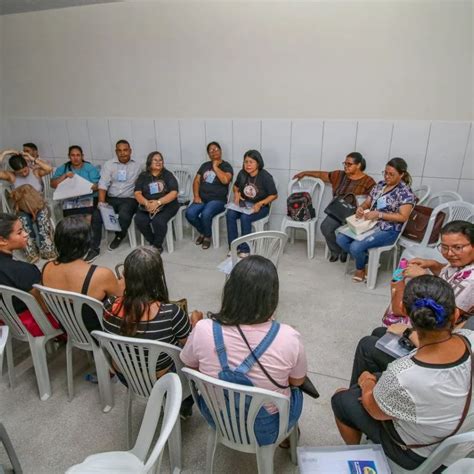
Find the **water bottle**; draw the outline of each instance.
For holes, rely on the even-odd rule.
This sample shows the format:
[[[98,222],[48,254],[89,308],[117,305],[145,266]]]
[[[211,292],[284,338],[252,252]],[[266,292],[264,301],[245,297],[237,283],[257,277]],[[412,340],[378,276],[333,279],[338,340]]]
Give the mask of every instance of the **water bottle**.
[[[400,259],[399,265],[395,271],[394,272],[392,278],[392,282],[397,282],[403,280],[403,273],[405,269],[406,269],[408,265],[408,260],[405,258],[401,258],[403,259]]]

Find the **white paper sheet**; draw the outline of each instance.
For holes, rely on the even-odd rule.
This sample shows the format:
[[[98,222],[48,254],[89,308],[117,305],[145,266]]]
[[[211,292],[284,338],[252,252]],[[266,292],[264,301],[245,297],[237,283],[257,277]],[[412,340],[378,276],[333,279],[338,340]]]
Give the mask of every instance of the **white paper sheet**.
[[[62,200],[90,194],[92,193],[91,187],[94,185],[89,181],[76,174],[71,178],[67,178],[59,184],[53,194],[53,200]]]
[[[398,358],[402,357],[410,353],[411,351],[401,346],[398,342],[401,336],[388,332],[377,341],[375,347],[393,357]]]
[[[253,214],[253,212],[252,208],[241,207],[237,205],[234,203],[230,203],[226,205],[226,208],[238,212],[250,215],[251,214]]]
[[[222,262],[217,266],[218,270],[226,274],[230,274],[232,270],[233,266],[232,263],[232,259],[233,258],[229,257],[227,259]]]

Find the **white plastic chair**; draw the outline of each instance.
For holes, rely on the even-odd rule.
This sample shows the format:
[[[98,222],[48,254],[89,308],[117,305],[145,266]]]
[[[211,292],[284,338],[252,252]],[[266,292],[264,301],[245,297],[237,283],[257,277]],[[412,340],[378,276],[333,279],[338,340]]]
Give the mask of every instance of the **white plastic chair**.
[[[184,368],[183,371],[188,379],[196,406],[201,395],[208,408],[215,425],[216,429],[209,428],[207,444],[206,471],[212,473],[215,453],[218,442],[237,451],[256,454],[259,474],[270,474],[274,473],[273,464],[274,452],[279,443],[290,436],[290,451],[292,463],[297,464],[296,452],[297,442],[297,424],[290,430],[288,429],[290,398],[283,395],[269,390],[226,382],[210,377],[190,368]],[[274,444],[263,446],[258,445],[254,431],[254,423],[259,410],[264,404],[272,404],[277,407],[279,415],[279,431],[278,436]],[[235,401],[237,396],[239,397],[239,410],[237,413]],[[247,412],[245,408],[246,399],[251,399]]]
[[[0,325],[0,377],[2,376],[3,372],[3,355],[5,351],[7,342],[9,337],[9,327],[6,325]]]
[[[251,255],[259,255],[267,258],[273,262],[276,268],[278,266],[279,260],[282,254],[288,238],[286,233],[279,231],[260,231],[240,237],[231,242],[230,250],[233,267],[237,264],[240,259],[237,255],[237,247],[245,242],[249,246]]]
[[[137,338],[125,337],[101,331],[93,331],[92,335],[99,341],[100,345],[111,357],[118,370],[122,373],[128,384],[126,414],[128,447],[131,447],[133,438],[132,427],[132,402],[134,398],[143,401],[147,400],[157,380],[156,371],[156,363],[161,353],[165,353],[172,359],[179,377],[183,385],[182,395],[183,399],[188,397],[190,393],[185,377],[181,372],[183,365],[180,359],[181,348],[162,342]],[[180,423],[178,421],[170,439],[169,447],[171,464],[174,468],[181,469],[182,464]]]
[[[464,201],[452,201],[441,204],[434,208],[430,217],[425,233],[420,243],[403,236],[400,237],[398,244],[401,247],[408,247],[415,244],[427,247],[434,247],[439,242],[429,243],[429,242],[436,220],[437,215],[441,212],[444,212],[446,216],[443,222],[444,225],[454,220],[460,220],[471,221],[474,217],[474,205]]]
[[[15,450],[6,430],[6,429],[2,423],[0,423],[0,442],[4,447],[10,461],[14,474],[22,474],[23,472]],[[0,472],[2,473],[6,472],[3,465],[0,463]]]
[[[172,171],[177,180],[179,185],[179,189],[178,200],[181,204],[192,199],[192,177],[188,170],[184,169],[176,169]],[[186,211],[187,205],[181,205],[176,215],[175,228],[176,236],[177,240],[183,240],[183,226],[184,222],[183,215]]]
[[[47,363],[46,348],[46,344],[51,340],[64,333],[61,329],[54,329],[34,297],[29,293],[16,289],[2,285],[0,285],[0,317],[7,325],[9,329],[9,335],[6,341],[6,350],[10,387],[13,388],[15,376],[14,371],[14,363],[12,349],[12,338],[29,343],[32,360],[36,376],[39,392],[40,399],[44,401],[48,399],[52,393]],[[44,336],[32,337],[19,318],[13,306],[14,297],[24,303],[43,333]],[[2,340],[3,338],[3,328],[2,330]]]
[[[451,465],[445,470],[444,469],[444,474],[471,474],[474,470],[474,459],[470,458],[464,458],[460,459]]]
[[[173,253],[174,251],[173,226],[174,223],[176,232],[176,221],[178,214],[168,220],[166,237],[165,238],[166,246],[168,253]],[[132,248],[136,248],[137,244],[137,241],[135,227],[136,226],[132,225],[128,228],[133,230],[134,238],[134,244]],[[145,241],[144,235],[140,232],[140,246],[149,245]]]
[[[393,474],[424,474],[433,472],[442,465],[449,459],[450,464],[456,460],[464,458],[468,453],[474,449],[474,413],[471,408],[471,413],[469,413],[464,422],[462,427],[456,435],[450,437],[442,442],[418,468],[414,470],[406,470],[399,466],[391,460],[387,459],[390,467]]]
[[[102,351],[97,343],[87,330],[82,320],[82,307],[87,306],[94,310],[102,326],[103,306],[101,302],[93,298],[78,293],[54,289],[36,284],[33,286],[38,289],[50,312],[60,323],[67,334],[66,356],[67,368],[68,401],[71,401],[74,395],[73,376],[73,366],[72,351],[73,347],[93,353],[94,362],[96,367],[101,405],[104,412],[110,411],[114,404],[113,395],[110,378],[109,367]]]
[[[314,250],[316,235],[316,225],[319,218],[320,208],[325,185],[321,179],[309,177],[298,180],[294,179],[289,181],[288,188],[288,196],[295,192],[299,192],[306,190],[310,193],[315,211],[315,217],[307,221],[296,221],[287,216],[284,217],[281,227],[281,231],[284,232],[289,228],[291,233],[291,242],[294,243],[294,237],[295,229],[302,229],[306,231],[307,237],[307,248],[308,258],[311,259],[314,257]]]
[[[175,427],[179,422],[179,413],[182,395],[182,388],[179,378],[176,374],[168,373],[159,379],[153,387],[150,394],[138,436],[134,447],[129,451],[118,451],[95,454],[88,457],[80,464],[73,466],[67,470],[66,474],[119,473],[128,474],[152,474],[160,470],[163,450],[166,443],[171,437]],[[158,437],[153,444],[163,406],[163,419]]]
[[[448,202],[457,201],[463,201],[462,197],[459,193],[452,191],[440,191],[442,192],[435,193],[431,196],[428,199],[423,205],[431,208],[435,208],[441,204],[444,204]]]
[[[421,185],[418,187],[413,189],[413,193],[414,193],[418,200],[416,204],[419,205],[423,205],[424,202],[429,198],[431,191],[431,190],[430,186],[426,185]]]

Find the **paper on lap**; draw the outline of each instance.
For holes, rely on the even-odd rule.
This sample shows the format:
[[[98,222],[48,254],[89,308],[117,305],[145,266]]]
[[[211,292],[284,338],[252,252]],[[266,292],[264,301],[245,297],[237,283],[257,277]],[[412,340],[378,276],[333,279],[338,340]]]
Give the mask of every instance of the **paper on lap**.
[[[93,184],[89,181],[76,174],[72,178],[68,178],[61,182],[57,187],[53,194],[53,200],[62,200],[76,197],[91,194]]]

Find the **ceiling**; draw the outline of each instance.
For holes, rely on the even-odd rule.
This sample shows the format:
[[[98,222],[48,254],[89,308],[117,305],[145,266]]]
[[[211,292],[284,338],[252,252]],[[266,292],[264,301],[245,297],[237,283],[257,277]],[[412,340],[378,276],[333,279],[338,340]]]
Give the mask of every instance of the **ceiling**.
[[[26,12],[44,10],[50,9],[71,7],[103,3],[110,3],[122,0],[0,0],[0,15]]]

